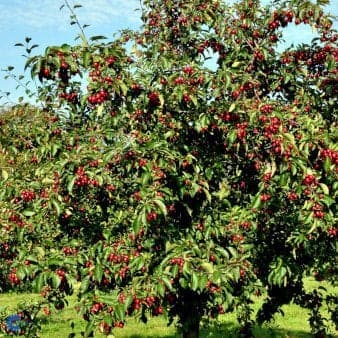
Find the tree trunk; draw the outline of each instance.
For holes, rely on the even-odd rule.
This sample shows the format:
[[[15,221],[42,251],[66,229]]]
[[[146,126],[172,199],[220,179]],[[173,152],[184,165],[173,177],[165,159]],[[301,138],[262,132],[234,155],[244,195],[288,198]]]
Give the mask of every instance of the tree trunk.
[[[187,326],[183,328],[183,333],[182,338],[199,338],[200,321],[198,317],[196,319],[196,317],[194,318],[189,318],[188,320],[188,324]]]
[[[199,323],[195,324],[195,325],[188,328],[187,327],[187,331],[183,331],[183,338],[199,338],[200,327]]]

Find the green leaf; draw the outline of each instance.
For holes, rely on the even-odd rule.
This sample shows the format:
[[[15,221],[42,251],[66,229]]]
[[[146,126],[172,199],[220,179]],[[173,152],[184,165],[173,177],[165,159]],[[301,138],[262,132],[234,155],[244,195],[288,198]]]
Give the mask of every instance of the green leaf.
[[[9,176],[8,172],[4,169],[2,169],[2,177],[5,182],[7,180]]]
[[[201,290],[202,290],[206,289],[208,281],[208,276],[204,274],[203,274],[199,276],[199,284],[198,288]]]
[[[23,211],[23,215],[29,217],[33,216],[34,214],[35,216],[35,212],[31,210],[27,210],[27,209]]]
[[[35,292],[37,293],[41,292],[42,288],[46,285],[46,273],[40,273],[34,281],[33,286]]]
[[[136,216],[132,224],[132,229],[133,227],[134,234],[138,234],[142,226],[142,214],[140,214]]]
[[[69,194],[72,194],[73,189],[75,182],[77,178],[78,177],[74,176],[69,180],[67,187],[67,191],[68,189]]]
[[[151,179],[151,173],[147,171],[143,173],[141,179],[141,184],[144,186],[148,185]]]
[[[55,209],[57,215],[58,217],[61,213],[61,207],[59,202],[54,199],[55,200],[51,200],[53,201],[51,202]]]
[[[162,214],[165,216],[167,216],[167,209],[164,203],[159,199],[155,199],[154,202],[160,209]]]
[[[89,276],[86,276],[86,277],[82,279],[80,287],[80,291],[81,293],[85,293],[87,291],[90,284],[90,280]]]
[[[229,145],[232,145],[237,138],[237,131],[235,130],[231,130],[229,134],[228,135],[227,140],[228,138]]]
[[[233,258],[237,258],[238,257],[238,253],[236,249],[233,247],[228,247],[227,250],[229,251]]]
[[[96,281],[101,282],[103,275],[103,269],[101,265],[102,264],[96,264],[94,270],[94,276]]]
[[[117,304],[114,309],[114,311],[118,319],[122,321],[125,319],[125,309],[124,304]]]
[[[325,195],[329,195],[329,190],[328,186],[323,183],[320,183],[319,185],[322,189],[322,190]]]
[[[165,293],[165,285],[164,287],[163,283],[158,283],[157,286],[157,293],[162,297],[164,297]]]
[[[26,261],[27,260],[34,263],[39,263],[39,261],[36,256],[30,255],[26,257]]]
[[[229,112],[231,112],[236,108],[236,104],[234,103],[232,103],[229,109]]]
[[[179,268],[178,265],[174,265],[171,270],[171,271],[173,278],[176,278],[177,277],[179,272]]]
[[[125,311],[127,311],[130,306],[133,302],[133,297],[132,295],[128,295],[125,300],[124,305]]]
[[[203,262],[201,265],[201,266],[207,273],[212,274],[214,270],[213,264],[209,262]]]
[[[55,290],[56,289],[60,286],[61,282],[61,278],[55,273],[52,273],[52,286]]]
[[[20,266],[19,266],[16,273],[19,279],[22,280],[25,278],[27,273],[25,272],[27,272],[25,268],[26,267]]]
[[[90,37],[90,40],[93,41],[102,40],[107,39],[107,37],[100,35],[96,36],[94,36]]]
[[[260,204],[261,206],[261,198],[260,194],[259,194],[255,196],[252,203],[252,209],[256,209],[259,208]]]
[[[191,287],[193,291],[196,291],[198,289],[199,285],[199,280],[198,275],[194,272],[193,271],[191,278],[191,284],[192,282]]]
[[[169,291],[172,291],[173,289],[171,281],[167,278],[166,277],[162,277],[162,280],[164,284]]]
[[[97,116],[100,117],[101,117],[104,109],[104,105],[102,104],[98,106],[97,109]]]
[[[89,66],[91,61],[91,53],[88,51],[84,51],[86,52],[83,52],[82,56],[82,60],[84,68],[86,68],[86,70]]]

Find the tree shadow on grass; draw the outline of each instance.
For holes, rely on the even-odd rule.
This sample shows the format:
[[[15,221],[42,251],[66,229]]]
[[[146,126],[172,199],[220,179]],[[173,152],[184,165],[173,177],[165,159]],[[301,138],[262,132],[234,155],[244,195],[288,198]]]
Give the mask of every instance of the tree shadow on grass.
[[[253,333],[253,337],[258,338],[309,338],[314,337],[309,332],[297,330],[290,330],[273,327],[266,327],[254,326]],[[200,338],[236,338],[240,337],[238,326],[231,324],[224,323],[212,328],[202,328],[200,332]],[[131,338],[181,338],[181,335],[177,333],[173,334],[164,334],[159,337],[155,337],[151,334],[144,333],[140,334],[133,334],[128,337]],[[338,335],[334,334],[327,336],[333,338],[338,338]]]

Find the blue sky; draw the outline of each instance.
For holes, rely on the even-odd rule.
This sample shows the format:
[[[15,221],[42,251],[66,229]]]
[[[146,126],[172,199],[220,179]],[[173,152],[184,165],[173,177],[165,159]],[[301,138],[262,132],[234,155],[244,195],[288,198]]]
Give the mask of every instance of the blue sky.
[[[78,32],[75,26],[69,26],[69,12],[65,9],[59,9],[63,2],[62,0],[0,0],[1,19],[0,24],[0,70],[10,65],[14,66],[17,74],[22,74],[25,61],[20,55],[24,52],[19,48],[14,46],[16,42],[23,42],[26,36],[31,37],[33,42],[40,46],[34,51],[41,54],[48,45],[59,45],[63,43],[72,43]],[[76,10],[81,23],[91,25],[87,30],[87,36],[98,35],[104,35],[111,38],[113,33],[123,28],[136,28],[140,26],[140,12],[135,10],[139,6],[139,0],[81,0],[75,1],[69,0],[69,4],[80,3],[84,6]],[[310,42],[312,35],[311,28],[300,25],[287,30],[285,38],[288,42],[298,43],[302,41]],[[13,93],[11,97],[13,101],[23,93],[19,91],[15,92],[16,83],[11,80],[4,80],[4,73],[0,71],[0,93],[8,91]],[[338,15],[338,0],[331,0],[331,5],[327,8],[333,15]],[[4,102],[0,98],[0,104]]]

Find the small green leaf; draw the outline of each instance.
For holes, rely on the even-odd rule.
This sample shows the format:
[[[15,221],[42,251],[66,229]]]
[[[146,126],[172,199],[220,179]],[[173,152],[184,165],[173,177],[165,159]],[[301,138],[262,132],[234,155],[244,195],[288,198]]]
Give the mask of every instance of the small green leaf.
[[[57,216],[59,216],[61,213],[61,207],[58,201],[54,200],[52,200],[52,204],[54,207],[56,211]]]
[[[229,112],[231,112],[236,108],[236,104],[234,103],[232,103],[229,109]]]
[[[96,281],[101,282],[103,275],[103,269],[101,265],[100,264],[96,264],[94,270],[94,276],[96,280]]]
[[[198,289],[199,285],[199,280],[198,275],[194,272],[193,271],[191,278],[192,282],[192,286],[191,287],[193,291],[196,291]]]
[[[33,216],[34,214],[35,216],[35,212],[31,210],[27,210],[27,209],[23,211],[23,215],[29,217]]]
[[[73,176],[69,181],[67,187],[67,191],[68,189],[69,194],[72,194],[73,189],[76,179],[77,179],[76,176]]]
[[[260,204],[261,206],[261,198],[260,194],[256,196],[253,201],[252,209],[256,209],[259,208]]]
[[[199,277],[199,284],[198,288],[201,290],[202,290],[206,289],[208,281],[208,276],[204,274],[200,276]]]
[[[160,209],[162,214],[165,216],[167,215],[167,209],[164,203],[159,199],[155,199],[154,202]]]
[[[2,169],[2,177],[5,182],[7,180],[9,176],[8,172],[4,169]]]
[[[203,262],[201,265],[201,266],[207,273],[212,274],[214,270],[213,264],[212,264],[208,262]]]
[[[100,117],[101,117],[103,112],[104,106],[103,104],[102,104],[98,106],[97,109],[97,116]]]
[[[162,280],[167,289],[170,291],[173,289],[172,284],[168,278],[164,277],[162,277]]]
[[[158,283],[157,288],[157,293],[162,297],[164,297],[165,293],[165,285],[164,287],[163,283]]]
[[[322,189],[322,190],[325,195],[329,195],[329,190],[328,186],[323,183],[321,183],[319,184]]]
[[[56,289],[60,286],[61,282],[61,278],[55,273],[53,273],[52,276],[52,286],[55,290]]]

